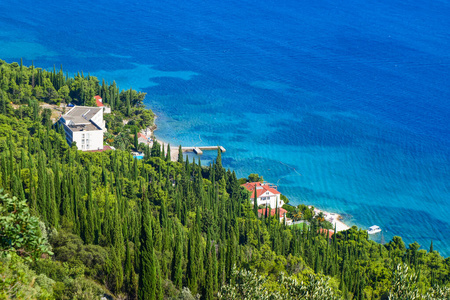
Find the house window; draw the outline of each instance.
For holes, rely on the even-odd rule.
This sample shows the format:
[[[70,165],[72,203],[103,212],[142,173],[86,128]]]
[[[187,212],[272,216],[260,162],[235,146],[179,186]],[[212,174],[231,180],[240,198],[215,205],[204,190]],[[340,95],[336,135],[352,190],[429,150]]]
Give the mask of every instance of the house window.
[[[83,143],[82,148],[83,149],[85,149],[85,145]]]
[[[82,136],[83,140],[85,138],[85,134],[83,132]]]
[[[82,139],[82,144],[84,144],[85,143],[85,139]]]
[[[86,144],[88,144],[89,143],[89,139],[86,139]]]
[[[86,147],[86,149],[89,149],[89,144],[87,144]]]

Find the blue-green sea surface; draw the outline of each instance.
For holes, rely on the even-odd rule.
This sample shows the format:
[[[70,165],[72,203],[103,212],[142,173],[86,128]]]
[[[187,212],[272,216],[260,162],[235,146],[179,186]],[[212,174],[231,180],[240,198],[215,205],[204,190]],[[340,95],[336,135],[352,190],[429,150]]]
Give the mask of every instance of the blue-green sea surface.
[[[279,186],[279,190],[288,196],[293,204],[307,203],[322,209],[344,213],[347,223],[365,228],[375,224],[382,227],[386,240],[400,234],[407,244],[417,241],[427,250],[432,239],[436,249],[446,256],[450,255],[450,163],[450,75],[450,2],[446,1],[302,1],[235,0],[225,1],[121,1],[117,0],[73,1],[70,6],[61,1],[21,1],[20,5],[11,0],[2,0],[0,4],[0,58],[10,62],[23,58],[26,64],[48,67],[63,65],[64,70],[71,72],[82,70],[117,83],[124,89],[131,87],[147,92],[147,105],[158,114],[158,136],[174,145],[222,145],[228,150],[223,155],[223,166],[233,169],[241,178],[255,172]],[[216,153],[206,152],[201,159],[206,163],[214,158]]]

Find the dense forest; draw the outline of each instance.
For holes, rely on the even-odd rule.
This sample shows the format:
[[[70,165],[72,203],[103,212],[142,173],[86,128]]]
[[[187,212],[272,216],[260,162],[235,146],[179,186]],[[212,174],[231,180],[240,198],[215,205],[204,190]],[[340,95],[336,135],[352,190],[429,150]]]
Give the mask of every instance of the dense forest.
[[[39,116],[39,103],[44,102],[58,107],[63,103],[63,107],[68,104],[87,106],[96,106],[94,96],[98,95],[103,99],[103,103],[111,108],[113,114],[103,114],[109,131],[104,135],[118,148],[130,150],[133,143],[128,141],[128,136],[135,133],[141,129],[154,125],[154,113],[149,109],[145,109],[143,103],[146,93],[138,92],[131,88],[121,91],[114,81],[110,84],[102,80],[101,84],[96,77],[79,73],[72,77],[64,73],[62,65],[58,72],[54,66],[52,71],[40,68],[35,68],[33,64],[27,68],[22,62],[8,64],[0,59],[0,100],[3,104],[2,110],[6,110],[5,103],[9,102],[18,107],[18,117],[27,116],[36,121]],[[48,107],[42,110],[45,125],[51,121],[52,112]],[[66,108],[62,108],[61,114],[65,112]]]
[[[48,71],[15,63],[0,63],[0,299],[153,299],[450,299],[450,258],[443,258],[435,249],[423,250],[416,242],[406,246],[399,236],[383,245],[369,240],[367,232],[355,227],[329,236],[314,219],[308,227],[289,227],[270,215],[258,217],[257,210],[252,207],[249,194],[242,188],[236,174],[222,166],[220,150],[215,161],[208,166],[202,166],[201,161],[190,161],[180,155],[177,162],[170,161],[170,152],[156,146],[145,149],[147,154],[143,160],[134,159],[128,151],[83,152],[69,146],[60,127],[52,124],[37,102],[65,101],[88,105],[92,95],[99,93],[115,109],[125,116],[145,109],[142,104],[145,94],[126,91],[119,92],[115,85],[100,84],[95,77],[80,75],[70,78],[61,72]],[[70,90],[65,94],[59,91],[65,87]]]

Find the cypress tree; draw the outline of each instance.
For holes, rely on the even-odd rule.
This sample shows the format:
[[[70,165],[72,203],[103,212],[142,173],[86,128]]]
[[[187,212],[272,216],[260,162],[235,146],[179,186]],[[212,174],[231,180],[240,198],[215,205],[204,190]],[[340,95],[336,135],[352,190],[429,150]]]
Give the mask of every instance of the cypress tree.
[[[170,143],[168,143],[167,146],[166,156],[165,160],[166,162],[170,162],[171,160],[171,154]]]
[[[159,300],[163,300],[164,298],[164,293],[162,285],[162,279],[161,270],[160,266],[159,261],[156,257],[154,250],[153,253],[153,259],[156,265],[156,299]]]
[[[142,217],[141,233],[140,242],[140,270],[138,295],[140,300],[152,300],[156,299],[156,265],[153,244],[152,230],[151,219],[148,200],[144,198],[143,202]]]
[[[218,263],[217,258],[216,247],[215,243],[213,243],[211,251],[212,259],[213,277],[213,290],[216,291],[218,290]]]
[[[187,175],[189,176],[191,175],[190,172],[190,167],[189,158],[190,157],[186,156],[185,165],[185,170]]]
[[[130,116],[131,111],[131,107],[132,89],[130,86],[130,89],[128,93],[126,93],[126,116]]]
[[[54,182],[55,184],[55,188],[54,186],[55,191],[55,195],[56,205],[58,208],[61,207],[61,196],[62,198],[61,189],[62,191],[61,184],[61,180],[59,176],[58,164],[55,159],[53,170],[55,178]],[[59,213],[59,208],[58,211]]]
[[[58,229],[59,210],[56,203],[55,198],[55,191],[53,181],[53,177],[49,176],[47,182],[47,211],[48,221],[51,226]]]
[[[92,177],[90,168],[89,166],[87,170],[86,170],[88,174],[87,179],[87,189],[88,195],[86,211],[87,210],[86,220],[87,222],[85,237],[86,235],[86,240],[84,241],[88,244],[92,244],[94,242],[95,236],[94,212],[93,196],[92,185]]]
[[[174,211],[177,217],[180,218],[181,218],[181,196],[179,191],[177,190],[175,197],[175,209]]]
[[[254,202],[253,207],[254,213],[256,217],[257,219],[258,217],[258,208],[257,195],[257,191],[256,186],[255,184],[254,197]]]
[[[161,200],[160,219],[161,227],[164,228],[168,228],[168,213],[166,204],[166,200],[164,199]]]
[[[279,222],[279,215],[278,204],[278,200],[276,203],[275,214],[274,216],[277,221],[277,226]]]
[[[181,227],[178,223],[175,239],[175,247],[173,252],[172,273],[172,280],[174,284],[177,289],[181,289],[182,285],[182,267],[183,255],[183,251],[184,245],[181,231]]]
[[[234,231],[233,229],[229,236],[226,254],[226,264],[225,268],[227,280],[230,280],[232,273],[232,269],[236,262],[236,240]]]
[[[137,151],[138,148],[138,144],[139,146],[138,141],[138,131],[139,130],[135,129],[134,134],[134,146]]]
[[[138,162],[137,158],[134,158],[133,163],[133,180],[136,181],[138,176]]]
[[[187,285],[193,294],[196,294],[198,289],[198,272],[200,268],[198,265],[200,259],[196,252],[197,246],[197,242],[196,238],[197,238],[195,226],[194,224],[194,228],[191,228],[189,239],[188,248],[188,254],[187,277]]]
[[[182,164],[183,162],[183,154],[181,145],[179,145],[178,152],[178,162]]]
[[[219,245],[219,253],[217,272],[218,284],[219,286],[225,284],[226,280],[226,251],[225,246],[223,242],[222,241]]]
[[[29,191],[30,195],[31,211],[33,212],[33,216],[37,214],[37,206],[36,189],[34,177],[34,170],[33,159],[31,153],[29,153]]]
[[[211,249],[210,249],[207,254],[207,258],[206,265],[205,286],[203,295],[205,300],[210,300],[214,299],[213,295],[214,289],[214,278],[215,278],[213,261],[212,256],[213,255]],[[207,248],[211,248],[208,246],[207,244]]]
[[[46,207],[47,198],[47,194],[46,190],[47,186],[46,182],[47,177],[46,175],[45,164],[43,156],[42,151],[39,151],[38,158],[38,183],[39,189],[37,189],[38,193],[37,202],[38,212],[40,216],[44,222],[47,221],[47,216],[45,207]]]
[[[102,157],[101,164],[102,170],[102,175],[101,173],[102,180],[102,182],[105,186],[107,183],[107,176],[106,169],[105,169],[103,156]]]
[[[124,286],[125,288],[125,292],[128,294],[132,292],[133,288],[133,268],[132,264],[130,251],[129,247],[129,243],[130,242],[126,241],[126,246],[125,259],[124,270],[125,282]]]
[[[158,215],[156,219],[152,218],[153,238],[153,243],[155,250],[160,252],[162,249],[162,232],[160,224],[159,215]]]
[[[110,251],[111,255],[110,260],[109,258],[108,276],[114,292],[117,293],[122,289],[123,281],[123,270],[122,266],[121,261],[115,247],[111,247]]]
[[[35,83],[34,70],[34,64],[33,59],[31,65],[31,69],[32,77],[31,84],[33,88],[35,87]]]

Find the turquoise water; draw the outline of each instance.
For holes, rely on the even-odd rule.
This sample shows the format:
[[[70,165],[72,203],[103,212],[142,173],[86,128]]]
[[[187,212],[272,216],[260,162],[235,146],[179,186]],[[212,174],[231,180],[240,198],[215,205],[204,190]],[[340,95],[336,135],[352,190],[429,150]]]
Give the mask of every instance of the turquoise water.
[[[450,1],[395,1],[381,0],[372,2],[348,1],[317,1],[313,3],[298,1],[190,1],[183,3],[171,0],[162,2],[82,1],[67,6],[47,0],[37,2],[24,0],[19,7],[10,0],[4,0],[0,4],[0,57],[9,62],[23,59],[41,66],[61,65],[69,72],[81,70],[117,82],[124,89],[131,87],[147,92],[147,103],[158,115],[158,136],[174,145],[222,145],[228,150],[223,156],[224,165],[236,171],[239,177],[258,172],[268,181],[278,184],[280,191],[288,196],[293,204],[304,203],[345,214],[347,223],[365,228],[375,224],[384,229],[386,240],[400,234],[408,244],[417,241],[425,248],[434,240],[434,248],[450,256],[450,241],[446,234],[450,229],[450,164],[450,105],[450,34]],[[215,152],[205,152],[201,159],[206,163],[214,158]]]

